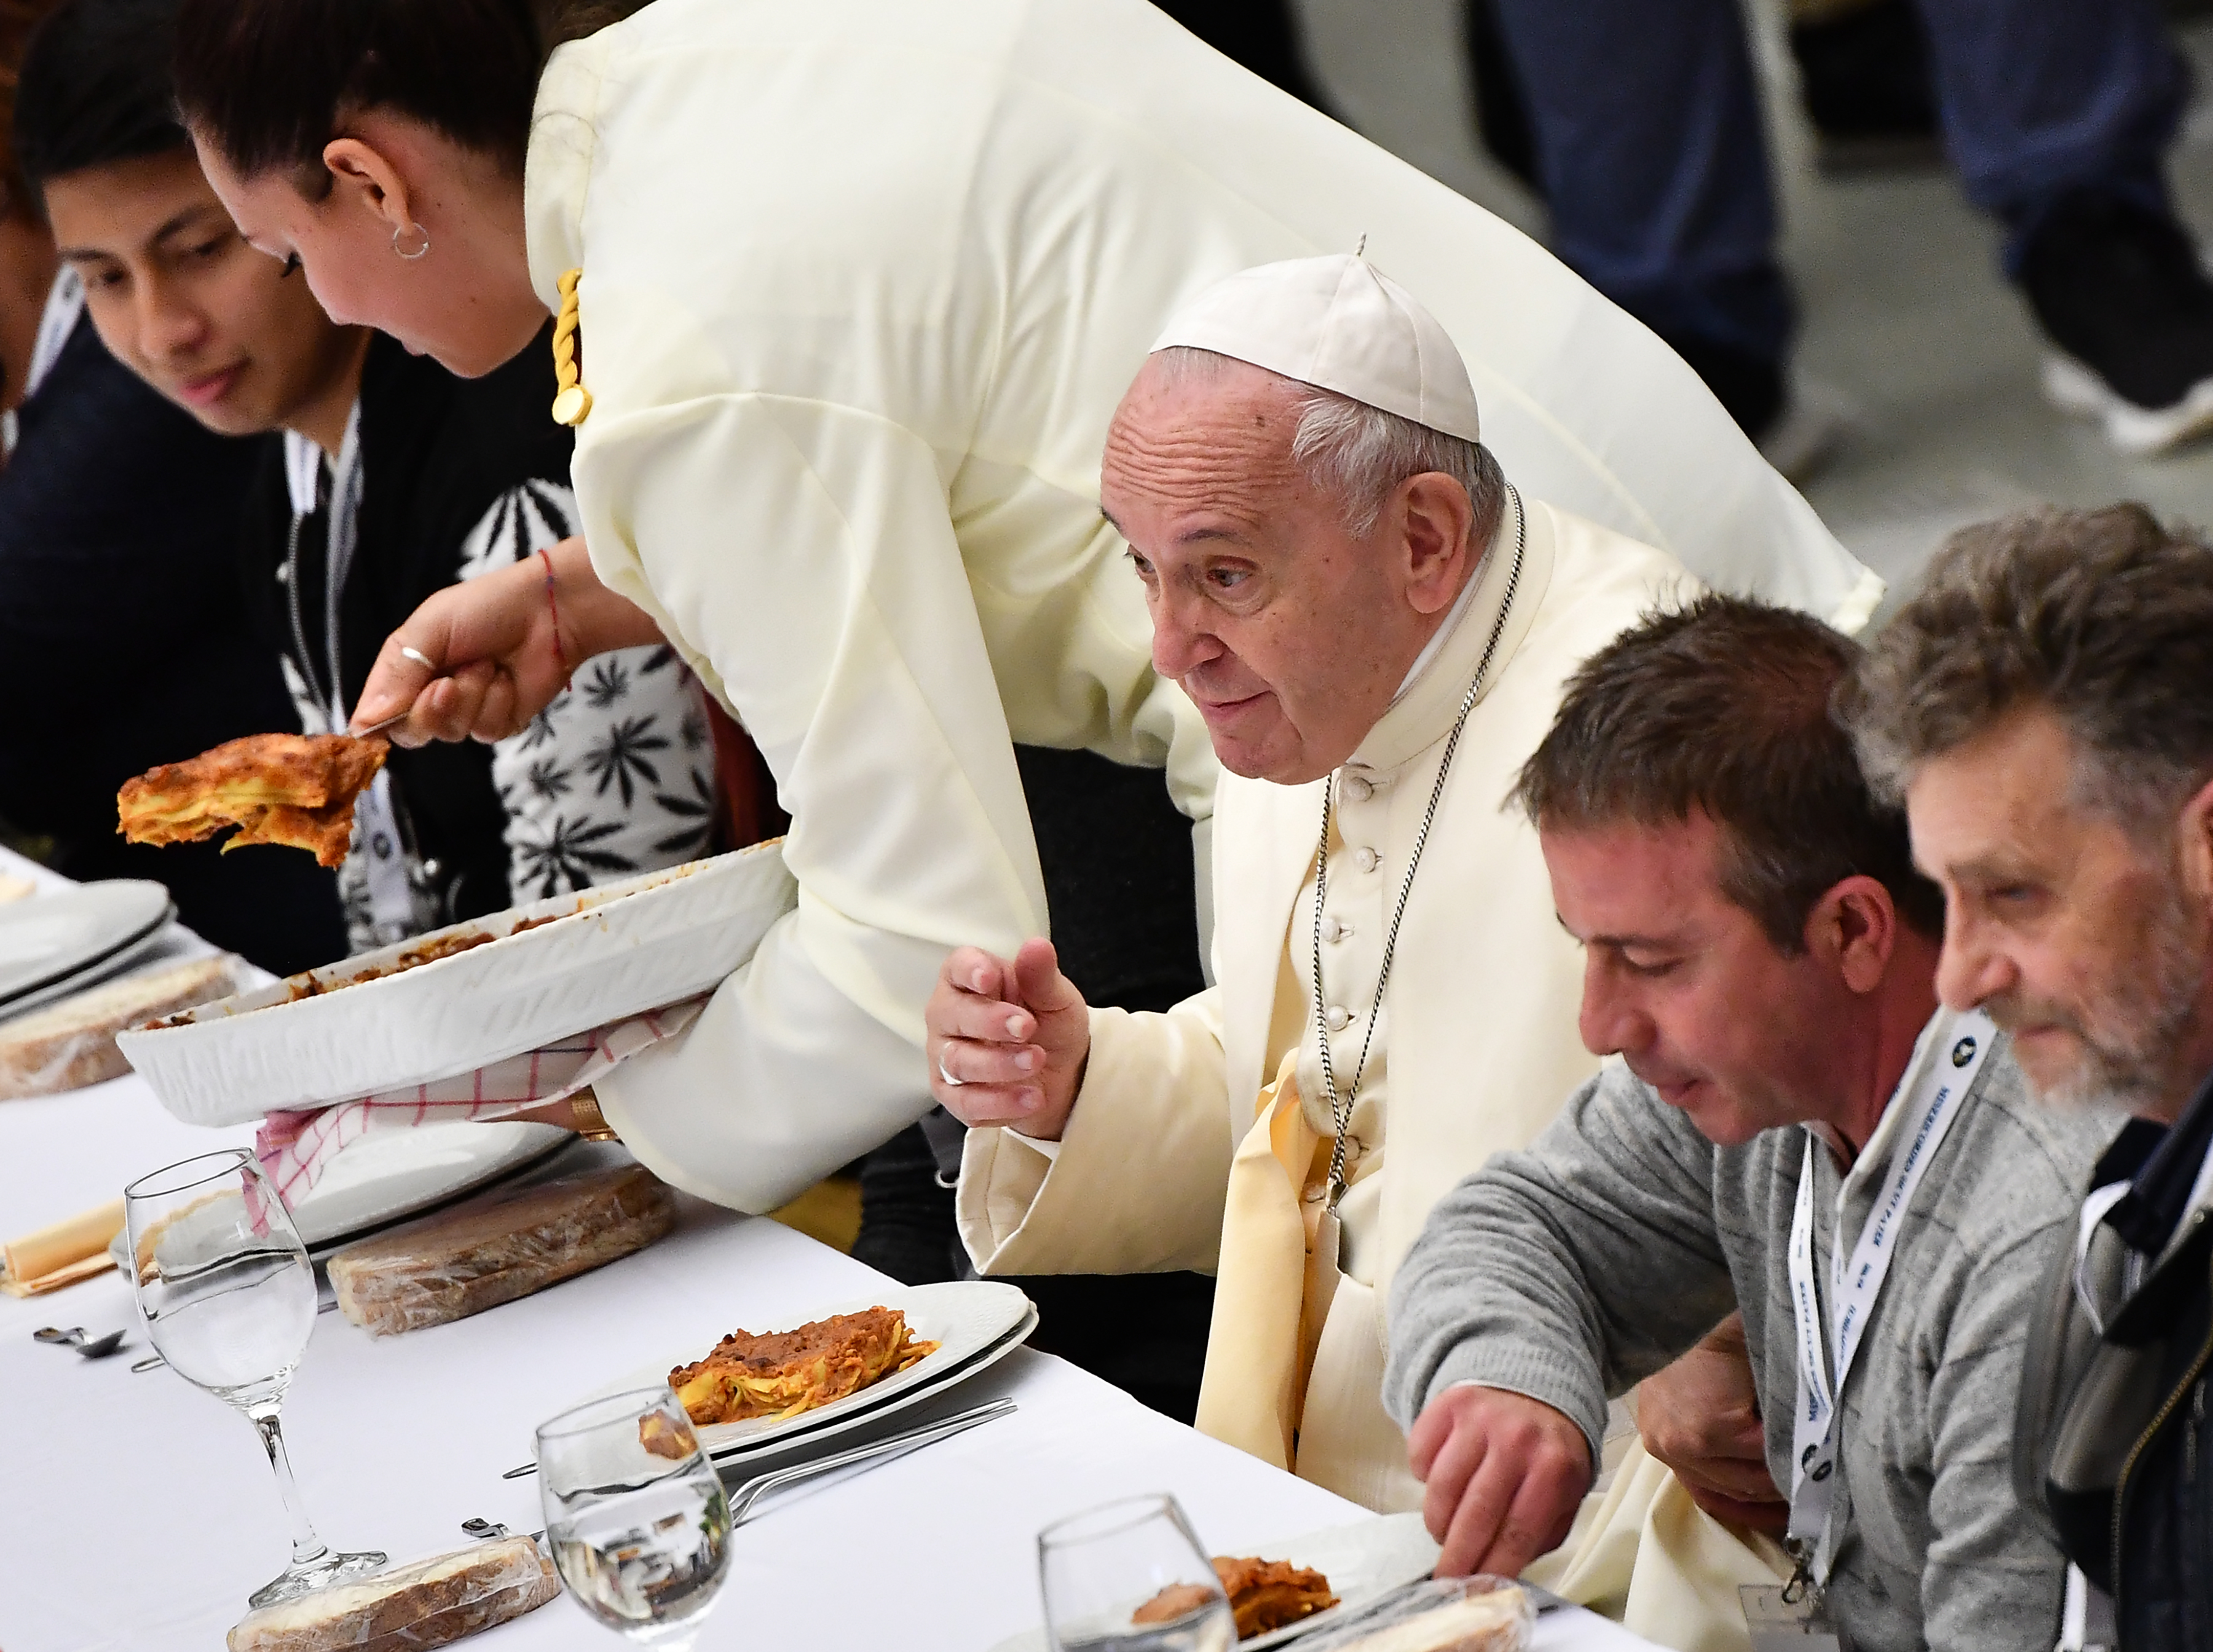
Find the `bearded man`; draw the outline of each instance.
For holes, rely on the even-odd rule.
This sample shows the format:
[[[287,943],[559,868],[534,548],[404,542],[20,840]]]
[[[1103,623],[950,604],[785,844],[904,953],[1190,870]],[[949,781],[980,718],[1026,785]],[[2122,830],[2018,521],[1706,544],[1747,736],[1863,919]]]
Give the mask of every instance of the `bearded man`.
[[[2041,1501],[2071,1562],[2064,1647],[2167,1648],[2213,1642],[2213,1476],[2199,1467],[2213,1332],[2213,546],[2196,533],[2167,531],[2141,505],[2091,512],[2040,509],[1962,532],[1933,562],[1923,588],[1883,632],[1843,702],[1869,770],[1906,802],[1917,860],[1944,888],[1948,921],[1937,984],[1948,1005],[1980,1008],[2012,1033],[2016,1060],[2042,1098],[2073,1110],[2093,1100],[2119,1100],[2136,1114],[2096,1166],[2079,1223],[2056,1253],[2027,1358],[2015,1426],[2015,1478],[2031,1504]]]
[[[1473,388],[1452,340],[1416,299],[1355,258],[1269,265],[1224,281],[1174,320],[1115,414],[1105,450],[1100,499],[1145,585],[1155,667],[1195,700],[1225,770],[1216,799],[1214,988],[1159,1015],[1088,1008],[1040,938],[1009,960],[964,948],[948,960],[927,1015],[936,1095],[970,1125],[956,1198],[964,1241],[984,1273],[1219,1271],[1198,1420],[1201,1429],[1378,1509],[1419,1506],[1401,1434],[1382,1411],[1383,1292],[1435,1198],[1496,1150],[1526,1142],[1594,1063],[1575,1037],[1579,960],[1552,917],[1533,832],[1497,807],[1517,766],[1539,741],[1575,665],[1689,577],[1667,555],[1515,492],[1481,442]]]

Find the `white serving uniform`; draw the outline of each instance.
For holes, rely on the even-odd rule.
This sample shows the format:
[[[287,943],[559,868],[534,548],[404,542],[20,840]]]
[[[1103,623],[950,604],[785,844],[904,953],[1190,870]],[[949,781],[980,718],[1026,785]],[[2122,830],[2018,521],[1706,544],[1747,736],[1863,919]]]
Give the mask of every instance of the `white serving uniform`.
[[[746,1209],[768,1208],[926,1111],[921,1013],[946,950],[969,942],[1004,954],[1050,925],[1012,743],[1083,748],[1167,770],[1173,795],[1195,820],[1207,815],[1214,771],[1202,724],[1179,692],[1153,677],[1142,591],[1098,509],[1098,468],[1109,418],[1167,317],[1198,289],[1241,267],[1355,245],[1434,308],[1469,363],[1493,448],[1526,491],[1683,556],[1711,582],[1788,601],[1856,627],[1881,586],[1846,555],[1668,351],[1517,231],[1215,53],[1139,0],[663,0],[555,55],[541,82],[526,173],[531,274],[551,307],[563,272],[578,267],[582,370],[595,405],[579,432],[573,474],[594,567],[607,584],[646,608],[759,745],[795,822],[785,847],[800,901],[685,1037],[634,1058],[599,1088],[608,1119],[655,1173],[691,1192]]]
[[[1381,1406],[1388,1282],[1436,1199],[1497,1151],[1526,1146],[1597,1064],[1577,1036],[1582,955],[1558,924],[1534,828],[1505,802],[1519,769],[1551,728],[1568,674],[1656,603],[1695,588],[1673,558],[1530,499],[1526,562],[1486,686],[1462,733],[1399,930],[1385,1001],[1350,1125],[1338,1277],[1302,1277],[1313,1216],[1325,1196],[1332,1133],[1313,1015],[1315,855],[1325,781],[1290,788],[1224,774],[1216,790],[1214,960],[1217,986],[1161,1015],[1094,1009],[1086,1076],[1062,1142],[1045,1147],[1004,1129],[970,1131],[956,1198],[962,1239],[984,1273],[1220,1271],[1198,1426],[1378,1510],[1420,1508],[1402,1436]],[[1366,1034],[1392,912],[1448,734],[1503,600],[1514,541],[1511,508],[1478,571],[1472,598],[1424,667],[1341,769],[1320,948],[1333,1063],[1343,1096]],[[1295,1096],[1272,1084],[1289,1055]],[[1270,1116],[1280,1092],[1297,1117]]]

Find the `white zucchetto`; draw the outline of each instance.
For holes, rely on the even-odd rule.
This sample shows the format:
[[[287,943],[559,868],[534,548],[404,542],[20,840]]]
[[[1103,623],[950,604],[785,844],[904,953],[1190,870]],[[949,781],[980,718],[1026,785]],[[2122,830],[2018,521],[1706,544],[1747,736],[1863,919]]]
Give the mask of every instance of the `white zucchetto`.
[[[1359,256],[1338,254],[1265,264],[1228,277],[1207,289],[1174,316],[1152,348],[1154,352],[1182,346],[1212,351],[1412,420],[1438,431],[1472,442],[1480,441],[1476,398],[1463,359],[1449,335],[1420,302]]]

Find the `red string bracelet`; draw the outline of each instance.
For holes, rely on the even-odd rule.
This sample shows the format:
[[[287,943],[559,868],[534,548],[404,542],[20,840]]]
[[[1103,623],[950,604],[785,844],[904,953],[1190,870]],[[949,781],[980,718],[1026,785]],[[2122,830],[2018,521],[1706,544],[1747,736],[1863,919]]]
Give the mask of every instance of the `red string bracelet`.
[[[545,586],[553,624],[553,644],[558,661],[565,677],[570,669],[559,636],[559,616],[555,594],[555,577],[549,551],[541,546],[537,552],[545,569]]]

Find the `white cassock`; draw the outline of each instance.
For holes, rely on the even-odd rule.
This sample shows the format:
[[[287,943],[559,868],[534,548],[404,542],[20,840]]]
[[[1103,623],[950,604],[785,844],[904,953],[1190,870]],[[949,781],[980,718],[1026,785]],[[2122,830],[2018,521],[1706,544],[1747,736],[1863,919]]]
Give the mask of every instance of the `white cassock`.
[[[1430,304],[1466,357],[1494,449],[1525,491],[1680,556],[1709,582],[1790,602],[1854,627],[1872,610],[1881,583],[1848,558],[1668,351],[1515,230],[1213,52],[1138,0],[663,0],[554,56],[540,85],[526,173],[533,282],[552,308],[562,273],[581,267],[582,369],[595,405],[579,432],[572,472],[594,566],[607,584],[644,607],[760,746],[795,822],[784,850],[800,900],[683,1038],[632,1058],[599,1088],[607,1119],[651,1169],[683,1188],[739,1208],[768,1209],[926,1111],[921,1013],[947,949],[967,942],[1004,954],[1050,925],[1012,743],[1088,748],[1126,763],[1161,765],[1185,813],[1206,817],[1215,775],[1203,726],[1179,692],[1152,676],[1142,592],[1098,510],[1098,468],[1109,418],[1171,311],[1215,278],[1255,264],[1366,245],[1368,255]]]
[[[1043,1147],[1007,1130],[970,1131],[956,1198],[963,1240],[985,1273],[1121,1272],[1195,1268],[1220,1275],[1198,1426],[1379,1510],[1420,1508],[1402,1436],[1381,1406],[1388,1281],[1437,1198],[1497,1151],[1525,1146],[1597,1064],[1576,1034],[1582,957],[1558,922],[1534,831],[1518,810],[1502,808],[1519,769],[1549,730],[1568,674],[1656,603],[1696,588],[1673,558],[1530,499],[1527,555],[1492,670],[1458,746],[1397,938],[1395,957],[1350,1126],[1337,1273],[1303,1255],[1326,1190],[1332,1133],[1314,1029],[1315,856],[1325,782],[1289,788],[1224,774],[1216,790],[1214,961],[1218,985],[1162,1015],[1094,1009],[1085,1081],[1062,1143]],[[1340,1095],[1367,1034],[1392,913],[1452,724],[1504,597],[1515,539],[1511,508],[1440,649],[1340,771],[1320,952]]]

